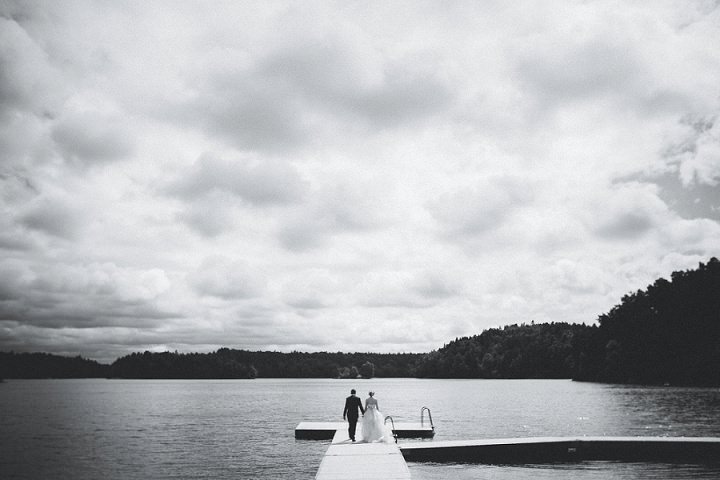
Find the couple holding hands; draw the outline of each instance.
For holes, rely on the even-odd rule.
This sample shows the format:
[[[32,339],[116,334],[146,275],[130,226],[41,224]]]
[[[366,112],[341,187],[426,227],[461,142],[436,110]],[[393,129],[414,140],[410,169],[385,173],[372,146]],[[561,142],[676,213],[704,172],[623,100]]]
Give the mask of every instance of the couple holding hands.
[[[346,400],[343,415],[343,420],[347,419],[349,426],[348,431],[350,439],[354,442],[356,441],[356,428],[360,413],[363,414],[361,434],[362,436],[361,441],[369,443],[372,442],[383,442],[390,443],[392,440],[392,435],[386,430],[382,413],[378,410],[378,403],[374,396],[374,392],[370,391],[364,407],[360,398],[356,396],[356,390],[352,388],[351,394]]]

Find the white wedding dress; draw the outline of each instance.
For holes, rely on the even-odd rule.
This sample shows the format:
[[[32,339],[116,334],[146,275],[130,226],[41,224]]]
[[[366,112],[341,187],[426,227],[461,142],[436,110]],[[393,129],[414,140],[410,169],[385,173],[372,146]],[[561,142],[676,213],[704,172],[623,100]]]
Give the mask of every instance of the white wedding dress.
[[[373,442],[380,442],[391,443],[393,438],[391,429],[385,426],[383,414],[378,410],[378,402],[373,397],[369,397],[366,401],[365,412],[362,421],[362,441],[370,443]]]

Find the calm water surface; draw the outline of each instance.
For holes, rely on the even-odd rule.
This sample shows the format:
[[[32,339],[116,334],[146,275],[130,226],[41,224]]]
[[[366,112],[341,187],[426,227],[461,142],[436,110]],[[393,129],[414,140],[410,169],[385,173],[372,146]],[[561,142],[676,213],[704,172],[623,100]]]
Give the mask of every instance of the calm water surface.
[[[89,380],[15,380],[0,385],[0,479],[72,478],[77,479],[131,480],[172,478],[245,479],[313,479],[329,441],[295,441],[293,428],[301,421],[340,421],[348,389],[356,387],[361,394],[374,389],[382,412],[398,421],[418,421],[422,405],[431,408],[436,430],[435,440],[540,436],[626,435],[679,436],[720,436],[720,389],[652,388],[541,380],[445,380],[381,379],[358,381],[316,379],[231,381]],[[580,464],[515,466],[409,464],[413,479],[543,479],[720,478],[720,468],[713,466],[584,462]]]

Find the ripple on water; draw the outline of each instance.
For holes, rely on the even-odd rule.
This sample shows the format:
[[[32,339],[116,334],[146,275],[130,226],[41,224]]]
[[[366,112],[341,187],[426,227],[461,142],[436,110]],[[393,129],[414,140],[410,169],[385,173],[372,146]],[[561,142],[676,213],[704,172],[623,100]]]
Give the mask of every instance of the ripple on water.
[[[519,436],[658,435],[720,436],[720,389],[650,388],[577,383],[568,381],[516,381],[377,379],[353,382],[345,380],[164,381],[162,380],[72,380],[8,381],[0,391],[0,478],[49,478],[146,480],[159,478],[268,479],[312,479],[330,442],[294,440],[294,427],[301,421],[341,421],[342,406],[350,388],[376,391],[381,410],[398,421],[418,421],[422,405],[430,406],[439,440]],[[719,471],[700,466],[591,462],[583,464],[526,466],[409,464],[414,480],[488,478],[502,479],[557,478],[720,478]]]

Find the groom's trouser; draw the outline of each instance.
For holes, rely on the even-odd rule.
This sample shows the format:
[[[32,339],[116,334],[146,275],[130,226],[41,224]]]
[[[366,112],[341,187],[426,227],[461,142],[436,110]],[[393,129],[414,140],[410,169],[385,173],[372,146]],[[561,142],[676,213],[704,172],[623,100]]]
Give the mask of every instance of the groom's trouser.
[[[358,417],[353,417],[349,416],[347,417],[349,424],[348,432],[349,434],[349,438],[351,439],[355,439],[356,428],[358,419]]]

